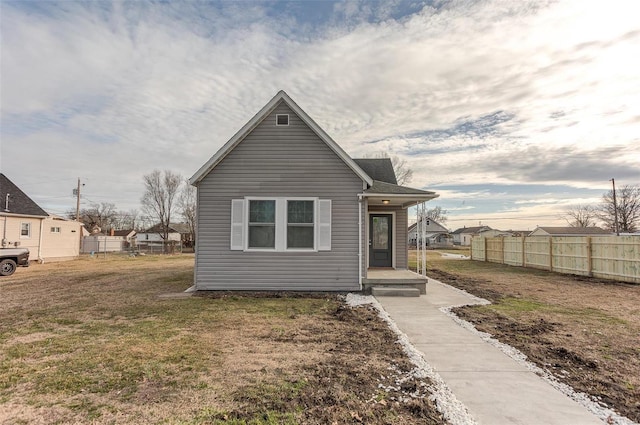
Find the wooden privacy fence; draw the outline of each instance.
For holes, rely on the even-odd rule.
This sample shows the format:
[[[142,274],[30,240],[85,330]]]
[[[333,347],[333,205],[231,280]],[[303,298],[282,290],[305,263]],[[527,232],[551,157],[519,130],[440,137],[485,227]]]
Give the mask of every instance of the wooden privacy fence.
[[[556,272],[597,277],[635,283],[640,283],[640,236],[617,236],[579,237],[573,236],[563,237],[532,236],[534,237],[517,237],[473,238],[471,245],[471,260],[485,261],[516,266],[544,269]]]

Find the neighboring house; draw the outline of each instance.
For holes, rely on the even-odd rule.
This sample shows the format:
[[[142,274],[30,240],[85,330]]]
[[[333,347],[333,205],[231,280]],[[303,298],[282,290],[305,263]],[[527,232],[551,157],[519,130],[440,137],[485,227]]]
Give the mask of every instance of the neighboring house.
[[[434,248],[441,247],[453,246],[453,239],[449,232],[449,230],[432,219],[423,219],[424,227],[424,232],[427,246]],[[408,227],[408,241],[410,246],[416,247],[418,243],[421,243],[422,239],[421,235],[418,235],[418,229],[417,222]]]
[[[187,224],[183,223],[173,223],[169,225],[169,231],[167,239],[166,241],[163,237],[163,232],[161,224],[157,224],[150,228],[140,232],[135,235],[135,244],[142,245],[161,244],[168,241],[170,242],[184,244],[191,240],[191,233]]]
[[[18,246],[29,248],[31,261],[57,261],[73,259],[79,256],[80,242],[83,227],[81,223],[74,221],[70,221],[58,216],[48,214],[3,174],[0,174],[0,217],[2,221],[2,247]]]
[[[433,192],[398,186],[389,159],[353,161],[284,91],[280,91],[216,153],[189,180],[197,189],[197,220],[195,290],[310,290],[345,291],[361,289],[370,267],[405,270],[408,266],[407,231],[407,208],[439,196]]]
[[[453,244],[458,245],[467,246],[471,244],[471,239],[476,236],[479,236],[480,233],[485,231],[492,230],[489,226],[477,226],[475,227],[465,227],[457,229],[453,232],[451,234],[453,238]]]
[[[113,236],[118,237],[122,239],[124,243],[123,245],[126,249],[130,247],[134,244],[135,240],[136,231],[132,229],[125,229],[123,230],[117,230],[113,231]]]
[[[495,229],[489,229],[485,230],[482,230],[478,232],[476,236],[488,238],[499,237],[509,237],[514,236],[512,232],[507,231],[503,231]]]
[[[531,232],[528,236],[610,236],[614,234],[611,232],[598,227],[550,227],[546,226],[542,227],[538,226],[535,230]]]

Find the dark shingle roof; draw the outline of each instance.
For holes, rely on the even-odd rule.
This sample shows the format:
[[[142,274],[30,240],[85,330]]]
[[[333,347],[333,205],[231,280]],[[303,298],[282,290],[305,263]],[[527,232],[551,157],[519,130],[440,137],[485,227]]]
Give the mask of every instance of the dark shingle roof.
[[[126,229],[124,230],[115,230],[114,232],[114,236],[118,236],[122,237],[127,236],[132,232],[134,232],[134,230],[132,229]]]
[[[436,193],[431,191],[426,191],[407,187],[376,180],[374,180],[373,184],[370,188],[365,191],[365,193],[374,194],[382,194],[413,195],[433,195]]]
[[[184,223],[171,223],[169,226],[170,233],[174,232],[175,233],[190,233],[189,226]],[[162,227],[160,223],[159,223],[141,233],[162,233]]]
[[[388,158],[365,158],[361,159],[354,159],[354,162],[367,174],[374,180],[376,180],[397,185],[397,181],[391,160]]]
[[[5,212],[11,214],[17,214],[35,216],[48,216],[48,214],[21,190],[3,174],[0,173],[0,212]],[[6,195],[9,194],[8,211],[5,211]]]

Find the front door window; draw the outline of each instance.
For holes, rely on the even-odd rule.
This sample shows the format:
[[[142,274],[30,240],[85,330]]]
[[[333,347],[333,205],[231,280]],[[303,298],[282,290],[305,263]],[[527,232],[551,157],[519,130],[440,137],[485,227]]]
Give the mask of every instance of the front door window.
[[[369,262],[369,267],[392,267],[392,215],[388,214],[370,214],[370,221]]]

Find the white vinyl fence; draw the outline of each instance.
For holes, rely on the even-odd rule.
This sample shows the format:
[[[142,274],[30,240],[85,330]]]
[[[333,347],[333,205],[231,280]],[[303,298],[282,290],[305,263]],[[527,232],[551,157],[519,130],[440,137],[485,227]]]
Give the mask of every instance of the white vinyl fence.
[[[516,266],[544,269],[556,272],[597,277],[635,283],[640,283],[640,236],[553,237],[541,236],[532,237],[515,237],[473,238],[471,246],[471,260],[485,261]]]
[[[84,236],[82,242],[82,253],[118,252],[125,250],[125,242],[121,237],[107,236]]]

